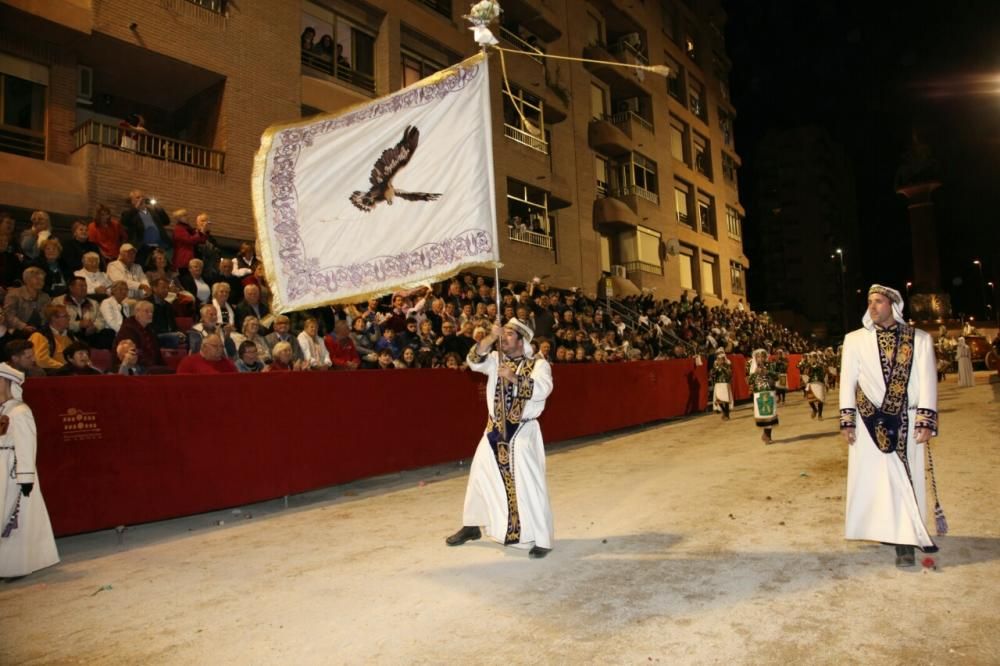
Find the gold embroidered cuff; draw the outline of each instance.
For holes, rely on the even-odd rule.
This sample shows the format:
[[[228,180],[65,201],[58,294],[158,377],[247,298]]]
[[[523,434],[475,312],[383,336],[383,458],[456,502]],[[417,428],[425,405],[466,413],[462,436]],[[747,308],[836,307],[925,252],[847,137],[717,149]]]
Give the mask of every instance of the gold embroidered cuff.
[[[916,409],[916,416],[914,424],[914,428],[929,428],[934,436],[938,436],[938,413],[934,410],[922,408]]]
[[[856,408],[845,408],[840,410],[840,428],[852,428],[856,427]]]
[[[481,364],[486,360],[489,355],[489,353],[482,355],[478,354],[477,350],[478,346],[478,343],[472,346],[469,351],[467,355],[467,360],[471,363]]]

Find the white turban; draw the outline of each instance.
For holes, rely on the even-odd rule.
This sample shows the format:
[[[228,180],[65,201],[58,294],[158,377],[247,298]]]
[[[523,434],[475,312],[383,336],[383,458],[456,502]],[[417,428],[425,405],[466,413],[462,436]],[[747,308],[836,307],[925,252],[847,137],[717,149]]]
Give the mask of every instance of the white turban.
[[[906,323],[903,317],[903,298],[899,291],[879,284],[873,284],[868,291],[869,296],[874,293],[880,294],[888,298],[892,304],[893,317],[897,322],[905,324]],[[870,330],[874,328],[874,323],[867,308],[866,309],[862,321],[865,328]]]
[[[22,384],[25,380],[25,374],[7,363],[0,363],[0,377],[10,381],[10,390],[13,397],[18,400],[23,400]]]

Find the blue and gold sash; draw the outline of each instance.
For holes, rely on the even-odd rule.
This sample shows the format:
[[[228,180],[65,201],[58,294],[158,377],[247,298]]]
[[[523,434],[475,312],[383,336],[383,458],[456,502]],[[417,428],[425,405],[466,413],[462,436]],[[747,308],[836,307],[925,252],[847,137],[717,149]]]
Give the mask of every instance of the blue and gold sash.
[[[856,389],[856,404],[863,423],[879,450],[887,454],[899,451],[905,462],[905,446],[907,420],[906,416],[908,395],[907,390],[914,357],[915,328],[899,323],[898,340],[893,350],[887,350],[880,340],[879,348],[886,385],[886,390],[881,406],[876,406],[858,385]]]

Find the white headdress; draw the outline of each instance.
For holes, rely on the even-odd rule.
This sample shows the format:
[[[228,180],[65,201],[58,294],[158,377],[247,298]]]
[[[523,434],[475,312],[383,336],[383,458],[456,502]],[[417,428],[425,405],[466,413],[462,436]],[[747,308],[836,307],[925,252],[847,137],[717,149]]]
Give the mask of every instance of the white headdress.
[[[893,317],[897,322],[905,324],[906,323],[903,317],[903,298],[899,291],[879,284],[873,284],[868,291],[868,295],[875,294],[880,294],[889,299],[892,305]],[[862,321],[865,328],[870,330],[874,327],[874,323],[867,308],[866,309]]]
[[[22,385],[25,380],[25,374],[7,363],[0,363],[0,377],[11,381],[10,390],[13,398],[19,400],[23,400]]]
[[[520,321],[516,318],[510,318],[503,327],[517,331],[521,336],[523,344],[523,353],[526,358],[532,358],[533,354],[533,349],[530,343],[533,337],[533,330],[525,324]]]
[[[767,350],[762,348],[758,348],[753,351],[751,355],[750,373],[752,374],[756,372],[758,368],[756,359],[758,355],[764,355],[765,361],[768,354]]]

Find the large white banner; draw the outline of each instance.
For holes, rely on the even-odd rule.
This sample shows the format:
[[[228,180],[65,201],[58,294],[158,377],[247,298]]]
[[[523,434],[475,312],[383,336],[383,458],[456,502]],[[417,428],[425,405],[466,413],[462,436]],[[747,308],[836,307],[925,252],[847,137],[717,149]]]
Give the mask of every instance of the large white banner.
[[[443,278],[474,265],[495,265],[499,258],[495,222],[495,202],[488,72],[486,57],[478,55],[400,91],[343,113],[270,129],[263,136],[253,175],[254,205],[260,251],[273,295],[273,311],[284,312],[336,302],[352,302]]]

